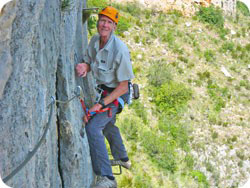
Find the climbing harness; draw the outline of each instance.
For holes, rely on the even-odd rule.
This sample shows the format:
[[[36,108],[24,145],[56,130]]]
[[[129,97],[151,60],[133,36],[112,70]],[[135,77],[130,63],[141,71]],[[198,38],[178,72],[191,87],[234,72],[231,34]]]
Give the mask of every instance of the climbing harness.
[[[110,107],[101,109],[102,110],[98,110],[93,112],[89,112],[88,108],[87,108],[83,99],[80,99],[80,101],[82,106],[83,112],[84,110],[84,115],[83,119],[85,122],[86,123],[91,117],[92,116],[96,114],[98,114],[108,111],[108,116],[111,117],[112,117],[112,109]]]
[[[47,107],[48,108],[50,108],[50,111],[48,121],[46,125],[43,133],[41,137],[38,142],[33,149],[34,150],[29,151],[28,155],[27,156],[23,162],[13,170],[10,174],[3,178],[3,182],[5,183],[7,182],[21,170],[31,159],[35,154],[41,145],[45,138],[47,134],[47,133],[52,121],[52,116],[54,109],[54,104],[57,103],[67,104],[73,100],[74,98],[79,97],[82,101],[84,97],[82,89],[80,86],[77,86],[77,90],[75,91],[75,95],[71,98],[68,100],[64,101],[56,100],[52,95],[51,97],[51,101]]]
[[[112,108],[110,107],[103,108],[100,110],[95,111],[91,112],[89,112],[88,108],[87,108],[83,99],[82,97],[80,100],[85,116],[84,115],[83,119],[85,122],[86,123],[93,115],[102,113],[108,111],[108,117],[112,117]],[[97,92],[96,99],[96,103],[97,103],[103,98],[108,95],[109,92],[110,94],[110,90],[106,88],[103,89],[101,86],[98,86],[95,88]],[[117,107],[120,105],[120,108],[123,109],[124,105],[124,101],[120,96],[119,98],[114,100],[112,103]]]

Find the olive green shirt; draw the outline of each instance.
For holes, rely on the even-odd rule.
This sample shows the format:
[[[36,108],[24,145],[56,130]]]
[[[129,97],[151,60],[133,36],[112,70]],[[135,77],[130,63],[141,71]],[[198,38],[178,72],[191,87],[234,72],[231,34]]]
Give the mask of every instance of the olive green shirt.
[[[100,41],[100,36],[97,34],[91,38],[88,48],[84,57],[85,62],[90,65],[92,71],[98,85],[103,84],[109,87],[115,88],[118,86],[119,82],[133,79],[134,77],[129,51],[126,45],[117,37],[112,33],[110,37],[104,48],[100,49],[99,45]]]

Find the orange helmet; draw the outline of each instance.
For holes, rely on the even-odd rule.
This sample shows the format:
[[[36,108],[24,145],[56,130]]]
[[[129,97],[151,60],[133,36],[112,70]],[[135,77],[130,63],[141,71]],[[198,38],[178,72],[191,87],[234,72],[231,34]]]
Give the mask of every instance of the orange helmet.
[[[104,15],[108,17],[112,20],[117,24],[118,24],[118,22],[120,15],[119,17],[119,12],[114,8],[110,6],[109,6],[105,8],[100,11],[98,15]]]

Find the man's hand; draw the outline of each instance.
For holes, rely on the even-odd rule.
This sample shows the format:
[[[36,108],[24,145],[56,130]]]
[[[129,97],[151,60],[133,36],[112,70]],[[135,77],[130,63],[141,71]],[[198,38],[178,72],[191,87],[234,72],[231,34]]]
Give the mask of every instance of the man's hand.
[[[88,112],[93,112],[98,111],[102,109],[102,105],[98,103],[96,104],[88,110],[90,111]]]
[[[76,71],[78,76],[81,77],[85,77],[90,70],[90,66],[88,64],[84,63],[79,63],[81,64],[77,64],[76,67]]]

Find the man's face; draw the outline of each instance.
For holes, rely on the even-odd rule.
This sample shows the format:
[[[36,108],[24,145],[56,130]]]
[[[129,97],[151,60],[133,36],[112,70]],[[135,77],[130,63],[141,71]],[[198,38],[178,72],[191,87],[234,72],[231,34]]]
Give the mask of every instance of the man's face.
[[[100,15],[97,29],[99,34],[100,34],[101,37],[109,37],[112,31],[116,29],[116,25],[115,22],[114,22],[109,18],[103,15]]]

